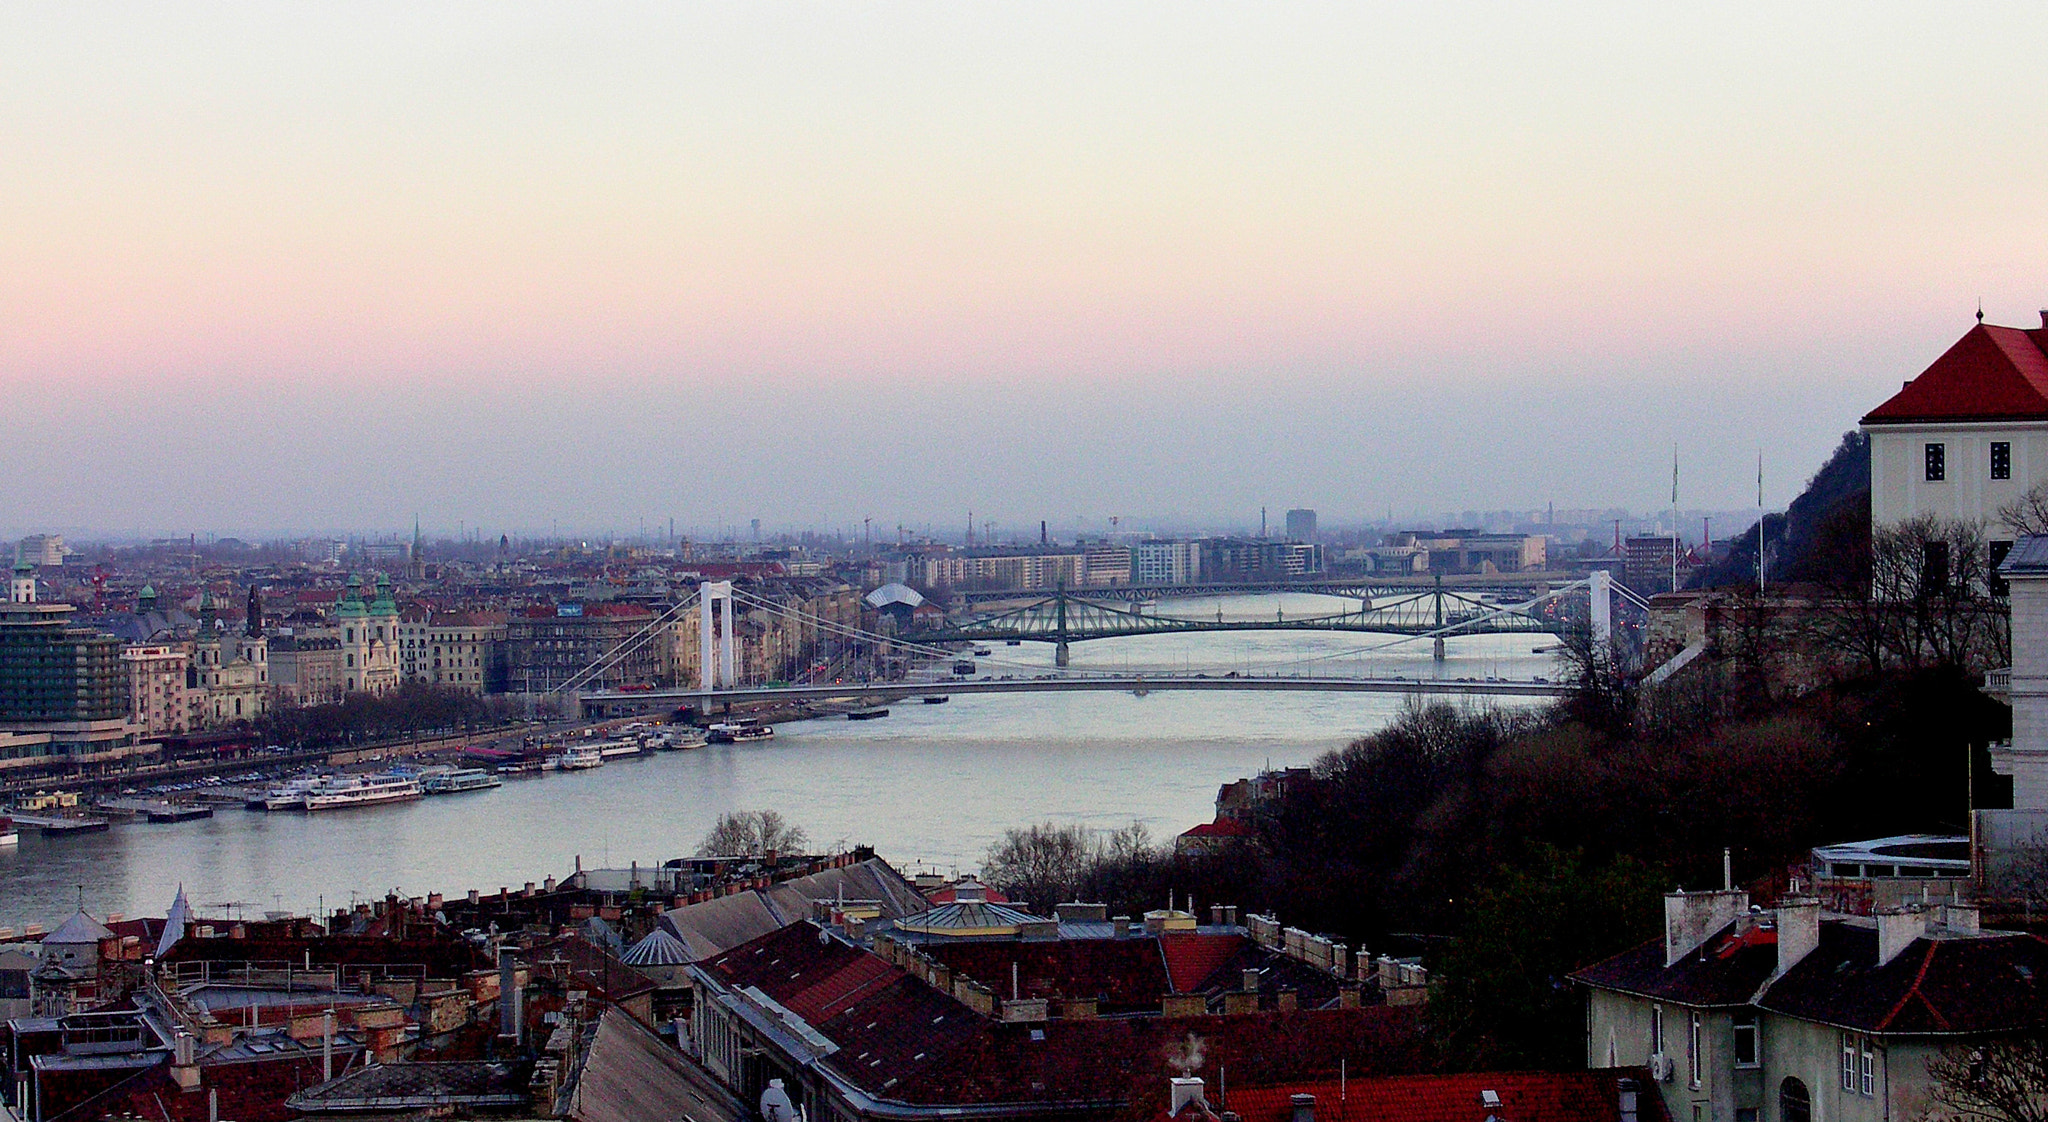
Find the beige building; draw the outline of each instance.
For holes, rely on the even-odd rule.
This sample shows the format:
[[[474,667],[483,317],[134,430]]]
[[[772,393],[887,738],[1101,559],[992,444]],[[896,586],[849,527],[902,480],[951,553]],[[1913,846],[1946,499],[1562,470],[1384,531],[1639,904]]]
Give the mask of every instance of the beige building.
[[[405,608],[400,612],[397,628],[401,680],[433,680],[427,653],[432,612],[424,607],[413,605]]]
[[[451,687],[475,694],[503,692],[503,645],[507,632],[507,621],[501,613],[435,613],[423,628],[422,669],[419,676],[434,684]]]
[[[343,657],[337,628],[303,628],[271,640],[269,653],[272,684],[281,699],[292,705],[311,706],[339,703],[344,691]]]
[[[127,671],[129,698],[129,718],[145,735],[192,732],[193,705],[188,684],[192,657],[190,646],[180,643],[129,644],[122,650],[122,659]]]

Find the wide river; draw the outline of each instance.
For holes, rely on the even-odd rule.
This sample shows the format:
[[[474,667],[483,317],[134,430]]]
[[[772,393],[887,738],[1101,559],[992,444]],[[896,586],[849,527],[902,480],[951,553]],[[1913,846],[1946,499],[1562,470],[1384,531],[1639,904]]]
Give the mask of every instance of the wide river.
[[[945,705],[895,704],[889,717],[864,723],[830,719],[784,724],[772,742],[630,758],[592,771],[510,779],[497,790],[312,815],[223,808],[211,819],[183,823],[117,825],[107,833],[49,840],[26,828],[18,849],[0,849],[0,926],[55,925],[82,898],[93,913],[163,914],[181,884],[198,911],[332,908],[360,897],[514,887],[586,865],[653,865],[691,852],[720,813],[738,809],[774,809],[806,829],[814,845],[867,844],[903,869],[972,870],[1005,829],[1048,820],[1110,830],[1141,821],[1159,842],[1211,817],[1218,785],[1267,767],[1301,765],[1382,726],[1412,701],[1394,694],[1173,692],[961,695]],[[1073,667],[1104,670],[1522,679],[1559,673],[1543,635],[1477,636],[1450,640],[1445,663],[1433,662],[1428,644],[1353,633],[1236,632],[1091,641],[1073,646]],[[1161,612],[1202,618],[1316,614],[1341,609],[1346,602],[1293,594],[1167,602]],[[984,661],[990,674],[1049,672],[1050,647],[997,645]]]

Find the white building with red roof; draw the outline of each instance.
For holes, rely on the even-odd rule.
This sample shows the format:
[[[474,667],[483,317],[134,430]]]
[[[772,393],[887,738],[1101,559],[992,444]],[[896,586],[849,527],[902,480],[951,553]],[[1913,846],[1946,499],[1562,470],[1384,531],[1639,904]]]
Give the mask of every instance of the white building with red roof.
[[[1915,379],[1905,382],[1901,390],[1861,419],[1870,440],[1872,524],[1880,527],[1927,513],[1946,520],[1984,524],[1996,559],[2017,535],[2000,517],[2000,509],[2048,480],[2048,310],[2040,328],[2024,329],[1978,323]]]

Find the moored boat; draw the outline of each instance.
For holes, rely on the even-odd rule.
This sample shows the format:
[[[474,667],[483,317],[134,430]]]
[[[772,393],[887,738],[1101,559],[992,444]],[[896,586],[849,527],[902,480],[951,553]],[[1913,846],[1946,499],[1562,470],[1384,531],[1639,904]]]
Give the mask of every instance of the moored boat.
[[[459,768],[444,771],[430,772],[420,778],[420,787],[423,795],[439,795],[489,789],[502,786],[502,781],[493,772],[480,768]]]
[[[419,782],[410,776],[384,774],[380,775],[335,777],[306,793],[303,808],[309,812],[417,800],[422,794]]]
[[[579,745],[566,748],[561,752],[548,756],[544,765],[547,770],[575,771],[592,769],[604,766],[605,760],[603,755],[595,745]]]

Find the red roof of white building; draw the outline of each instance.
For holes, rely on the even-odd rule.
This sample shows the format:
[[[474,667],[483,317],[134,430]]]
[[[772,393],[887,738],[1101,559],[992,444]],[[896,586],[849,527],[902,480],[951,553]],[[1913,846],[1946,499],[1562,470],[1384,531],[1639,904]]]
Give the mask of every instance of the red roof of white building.
[[[2048,321],[2039,329],[2023,329],[1977,324],[1920,375],[1862,419],[1864,425],[1951,421],[2048,419]]]

